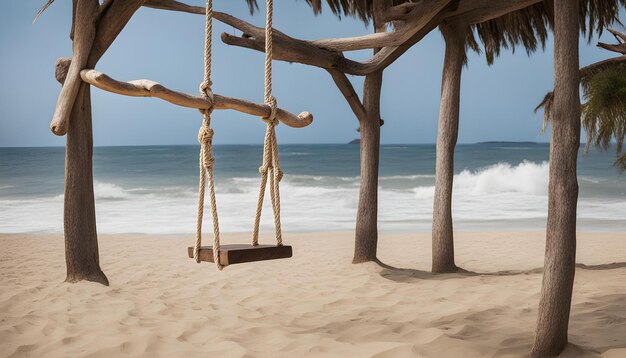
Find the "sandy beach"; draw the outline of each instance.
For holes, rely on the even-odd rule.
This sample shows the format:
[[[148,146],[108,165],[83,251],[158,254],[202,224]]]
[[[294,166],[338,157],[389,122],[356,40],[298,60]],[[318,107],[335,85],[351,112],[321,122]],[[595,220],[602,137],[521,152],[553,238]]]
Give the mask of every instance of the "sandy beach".
[[[385,264],[351,265],[352,237],[351,233],[287,233],[286,240],[294,246],[294,259],[232,266],[219,273],[211,263],[197,264],[186,257],[186,246],[194,240],[189,236],[100,235],[101,265],[111,281],[110,288],[93,283],[63,284],[65,272],[62,235],[1,235],[0,356],[13,357],[112,357],[117,356],[162,357],[186,356],[263,357],[325,356],[330,357],[510,357],[526,355],[531,345],[540,288],[544,243],[543,232],[463,232],[456,234],[457,263],[471,273],[446,275],[430,275],[430,234],[385,234],[380,237],[380,258]],[[570,343],[563,356],[626,357],[626,233],[579,233],[578,263],[585,264],[577,269],[570,326]],[[241,241],[246,235],[225,235],[224,242]]]

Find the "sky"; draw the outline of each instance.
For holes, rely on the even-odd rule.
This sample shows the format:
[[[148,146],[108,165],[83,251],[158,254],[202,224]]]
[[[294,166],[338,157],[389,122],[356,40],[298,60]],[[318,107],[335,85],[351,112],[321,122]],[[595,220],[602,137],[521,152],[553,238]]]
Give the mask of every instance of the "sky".
[[[55,58],[72,56],[69,35],[71,19],[71,0],[58,0],[32,25],[33,16],[45,0],[25,1],[11,0],[0,14],[0,147],[17,146],[63,146],[66,139],[51,134],[49,125],[60,88],[54,77]],[[529,57],[524,50],[513,53],[506,51],[489,67],[482,55],[471,53],[462,80],[459,143],[473,143],[483,141],[549,141],[549,134],[540,135],[542,113],[534,114],[533,110],[553,84],[552,38],[545,48]],[[141,8],[135,15],[96,67],[113,78],[126,81],[145,78],[157,81],[172,89],[197,95],[203,72],[204,16]],[[435,143],[444,45],[441,35],[436,29],[385,70],[381,102],[381,116],[385,121],[381,135],[382,144]],[[201,117],[197,110],[179,107],[155,98],[135,98],[116,95],[93,88],[92,95],[95,146],[196,144]],[[357,119],[325,70],[304,65],[274,62],[274,94],[280,106],[294,113],[308,111],[314,114],[314,123],[306,128],[296,129],[282,125],[276,130],[281,144],[312,143],[345,143],[357,137]],[[214,21],[213,73],[214,93],[263,102],[263,53],[226,45],[219,40],[220,33],[240,34],[232,28]],[[315,16],[303,0],[283,0],[274,4],[274,27],[293,37],[308,39],[352,36],[371,33],[372,29],[354,18],[337,19],[325,6],[321,15]],[[263,140],[265,125],[259,118],[232,111],[215,111],[212,122],[215,132],[214,144],[260,144]],[[263,27],[264,9],[251,16],[243,1],[215,0],[213,7]],[[589,43],[581,40],[580,59],[581,66],[614,56],[610,52],[597,48],[595,38]],[[364,60],[370,56],[370,50],[346,54],[350,58]],[[360,95],[364,78],[349,77]],[[606,32],[600,40],[612,43],[613,37]],[[188,0],[190,4],[203,6],[203,0]]]

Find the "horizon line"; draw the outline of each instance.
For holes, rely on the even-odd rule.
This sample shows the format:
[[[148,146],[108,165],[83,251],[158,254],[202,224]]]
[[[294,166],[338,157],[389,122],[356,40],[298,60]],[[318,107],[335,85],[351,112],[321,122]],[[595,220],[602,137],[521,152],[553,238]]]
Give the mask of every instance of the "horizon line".
[[[174,147],[177,146],[201,146],[196,143],[190,143],[188,144],[125,144],[103,145],[94,145],[93,148],[122,147],[147,147],[170,146]],[[480,141],[478,142],[464,142],[456,144],[458,145],[489,144],[495,144],[500,143],[504,144],[509,143],[546,144],[551,142],[529,141]],[[336,142],[334,143],[285,143],[279,144],[279,146],[286,145],[357,145],[346,142]],[[44,145],[40,146],[0,146],[0,149],[19,148],[62,148],[66,145]],[[436,142],[406,143],[394,143],[391,142],[387,143],[381,143],[380,146],[401,145],[436,145]],[[262,142],[258,143],[235,143],[213,144],[213,146],[237,146],[241,145],[262,146]],[[587,143],[581,142],[581,146]]]

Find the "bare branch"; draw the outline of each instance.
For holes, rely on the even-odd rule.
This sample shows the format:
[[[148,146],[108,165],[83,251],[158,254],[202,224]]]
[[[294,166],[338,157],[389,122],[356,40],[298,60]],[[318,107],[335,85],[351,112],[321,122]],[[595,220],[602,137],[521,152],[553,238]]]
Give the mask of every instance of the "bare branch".
[[[98,0],[78,0],[76,5],[75,18],[75,25],[80,31],[77,32],[73,43],[73,53],[71,62],[64,82],[58,98],[54,114],[50,126],[53,133],[57,135],[65,135],[69,126],[69,120],[72,109],[81,84],[80,75],[80,71],[86,66],[96,33],[96,27],[95,22],[99,4]]]
[[[205,7],[193,6],[173,0],[147,0],[144,5],[146,7],[157,9],[173,11],[189,13],[194,14],[205,14]]]
[[[363,121],[367,119],[367,113],[359,97],[351,83],[345,74],[337,70],[331,69],[326,70],[330,73],[334,81],[338,88],[345,98],[352,110],[355,115],[359,121]]]
[[[449,4],[453,0],[433,0],[431,1],[423,1],[419,3],[413,3],[420,6],[414,5],[409,12],[404,16],[408,19],[405,24],[398,29],[392,32],[382,32],[361,36],[345,38],[325,39],[311,41],[311,43],[319,47],[337,51],[352,51],[357,50],[399,46],[408,40],[416,33],[426,26],[431,20]]]
[[[600,42],[597,45],[597,46],[610,51],[620,53],[626,55],[626,34],[619,32],[615,30],[609,29],[608,31],[612,33],[617,40],[618,44],[608,44]]]
[[[122,82],[115,80],[103,73],[93,70],[83,70],[80,74],[83,81],[106,91],[127,96],[140,97],[152,97],[159,98],[177,105],[190,108],[207,109],[212,106],[216,110],[230,109],[256,116],[263,117],[268,117],[271,113],[271,109],[268,105],[263,105],[240,99],[222,96],[215,94],[213,103],[206,97],[195,96],[188,94],[171,90],[154,81],[144,79],[126,82]],[[312,123],[313,117],[309,112],[304,112],[297,116],[285,110],[278,108],[276,118],[280,121],[291,127],[298,128],[304,127]]]
[[[36,14],[32,22],[34,24],[45,11],[46,10],[47,10],[49,6],[51,6],[54,1],[55,0],[48,0],[46,4],[44,4]]]
[[[112,1],[105,1],[101,6],[100,14],[98,14],[99,18],[97,29],[97,34],[88,62],[88,67],[94,67],[98,61],[110,46],[136,11],[143,5],[146,0],[116,0]]]
[[[519,10],[540,2],[544,0],[500,0],[496,1],[492,0],[465,0],[459,2],[458,9],[449,15],[450,18],[454,18],[455,21],[461,21],[462,23],[473,24],[484,22],[496,18],[500,17],[508,13]]]
[[[71,62],[71,58],[58,58],[55,62],[55,78],[58,82],[62,84],[64,83],[68,73]]]

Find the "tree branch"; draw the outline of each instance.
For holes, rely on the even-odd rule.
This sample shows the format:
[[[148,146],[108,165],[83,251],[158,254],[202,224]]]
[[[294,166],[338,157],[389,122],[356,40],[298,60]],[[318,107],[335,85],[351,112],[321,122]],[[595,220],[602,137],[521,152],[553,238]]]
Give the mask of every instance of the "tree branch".
[[[367,117],[367,113],[359,97],[351,83],[345,74],[337,70],[333,69],[327,69],[334,81],[336,85],[342,94],[345,98],[352,110],[355,115],[359,121],[365,121]]]
[[[426,26],[429,22],[449,4],[453,0],[433,0],[429,1],[422,1],[413,5],[410,11],[405,15],[406,21],[401,27],[392,32],[379,32],[372,34],[360,36],[345,38],[323,39],[311,41],[313,45],[323,48],[336,51],[353,51],[357,50],[399,46],[411,38],[416,33]]]
[[[462,0],[459,4],[458,9],[450,14],[449,17],[470,25],[483,22],[500,17],[508,13],[523,9],[537,3],[538,3],[544,0],[500,0],[496,1],[492,0]]]
[[[405,4],[389,8],[383,18],[392,21],[396,16],[408,22],[401,27],[405,30],[349,38],[309,41],[292,38],[277,30],[274,30],[274,59],[289,62],[294,62],[329,69],[337,70],[346,74],[363,76],[386,68],[411,47],[442,22],[449,18],[467,23],[485,21],[531,5],[543,0],[501,0],[497,2],[490,0],[442,0],[432,1],[425,0],[418,2]],[[243,32],[241,37],[223,33],[222,41],[227,44],[264,52],[265,30],[227,14],[214,12],[214,18]],[[204,8],[187,5],[174,0],[147,0],[145,6],[161,9],[199,14],[204,14]],[[373,57],[364,62],[353,61],[344,57],[338,49],[359,49],[382,47]],[[425,7],[431,10],[425,17],[419,12]],[[399,41],[395,36],[401,36],[403,41]],[[390,36],[393,41],[389,46]]]
[[[617,31],[612,29],[607,30],[612,33],[616,39],[618,43],[616,44],[608,44],[600,42],[597,45],[597,46],[612,52],[617,52],[626,55],[626,34]]]
[[[207,109],[212,107],[216,110],[230,109],[256,116],[263,117],[268,117],[271,113],[271,109],[268,105],[263,105],[240,99],[222,96],[215,94],[213,103],[207,98],[188,94],[171,90],[154,81],[144,79],[127,82],[122,82],[115,80],[103,73],[93,70],[86,69],[79,73],[83,81],[101,89],[110,92],[123,95],[137,97],[150,97],[159,98],[177,105],[190,108],[203,109]],[[312,123],[313,117],[309,112],[303,112],[297,116],[285,110],[278,108],[276,118],[280,121],[291,127],[298,128],[304,127]]]
[[[69,126],[69,120],[72,109],[81,84],[80,77],[80,71],[86,66],[96,33],[96,27],[95,22],[99,4],[98,0],[77,0],[75,8],[73,26],[80,30],[75,33],[73,44],[73,51],[72,60],[57,100],[55,111],[50,126],[53,133],[57,135],[65,135]]]
[[[109,0],[104,2],[101,6],[97,28],[97,34],[88,62],[88,67],[95,67],[98,61],[104,54],[134,14],[147,0]]]

